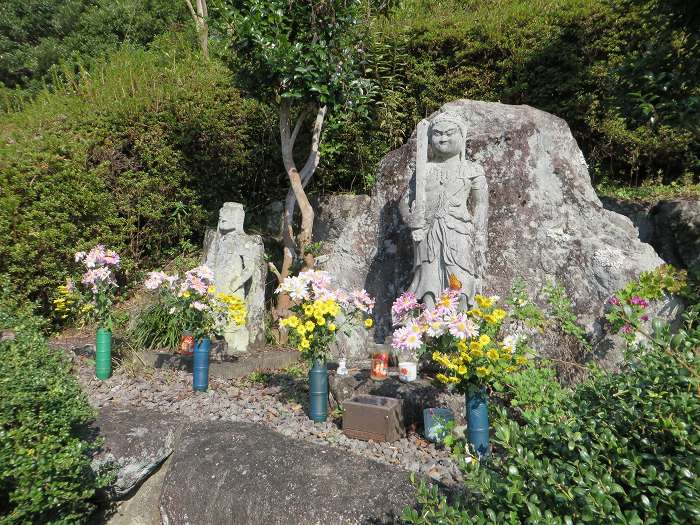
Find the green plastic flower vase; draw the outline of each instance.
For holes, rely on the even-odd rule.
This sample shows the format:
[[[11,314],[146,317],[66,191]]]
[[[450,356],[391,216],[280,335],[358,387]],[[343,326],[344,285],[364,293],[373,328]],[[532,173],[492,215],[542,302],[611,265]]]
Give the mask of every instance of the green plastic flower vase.
[[[309,385],[310,407],[309,417],[315,422],[322,422],[326,420],[328,409],[328,370],[325,362],[317,360],[309,371]]]
[[[111,375],[111,352],[112,334],[110,330],[103,328],[98,328],[96,335],[96,346],[95,369],[96,377],[101,380],[107,380]]]

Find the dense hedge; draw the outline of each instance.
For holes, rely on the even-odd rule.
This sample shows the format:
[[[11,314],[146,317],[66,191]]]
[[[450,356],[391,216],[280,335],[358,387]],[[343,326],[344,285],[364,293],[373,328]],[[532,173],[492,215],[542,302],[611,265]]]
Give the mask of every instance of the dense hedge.
[[[181,251],[199,245],[205,225],[224,199],[255,203],[261,194],[275,193],[276,173],[264,164],[278,155],[257,144],[270,124],[268,110],[251,100],[244,100],[232,87],[228,71],[215,61],[205,65],[186,45],[165,41],[148,51],[127,46],[71,83],[64,84],[54,93],[44,92],[21,112],[7,115],[0,136],[0,272],[9,275],[21,293],[48,303],[51,291],[68,272],[73,253],[101,241],[125,256],[122,279],[129,281],[138,275],[138,269],[156,266]],[[248,157],[254,153],[260,161],[253,163]]]
[[[14,94],[12,90],[1,88],[19,88],[33,94],[46,83],[51,84],[56,76],[61,74],[60,62],[72,67],[78,63],[87,64],[97,57],[115,49],[121,42],[128,42],[134,45],[145,45],[167,30],[190,21],[185,2],[172,2],[167,0],[67,0],[5,0],[0,5],[0,107],[4,106],[2,94],[9,98]]]
[[[40,326],[27,310],[22,311],[14,300],[6,282],[3,278],[0,283],[0,329],[14,329],[15,340],[0,342],[0,456],[0,524],[5,525],[25,523],[82,523],[93,510],[95,492],[103,483],[103,479],[97,479],[90,468],[91,444],[84,439],[86,425],[93,419],[93,413],[84,394],[70,372],[70,363],[60,351],[49,349],[39,330]]]
[[[322,166],[337,173],[345,184],[371,179],[375,164],[387,150],[406,141],[417,121],[450,100],[462,97],[516,104],[528,104],[560,116],[568,122],[591,167],[595,181],[607,177],[634,184],[653,177],[667,181],[700,177],[700,6],[697,2],[652,0],[494,0],[487,2],[480,0],[409,0],[397,3],[388,18],[378,17],[374,23],[374,37],[368,45],[366,59],[369,75],[376,79],[378,89],[373,123],[357,122],[346,124],[328,135],[333,140]]]

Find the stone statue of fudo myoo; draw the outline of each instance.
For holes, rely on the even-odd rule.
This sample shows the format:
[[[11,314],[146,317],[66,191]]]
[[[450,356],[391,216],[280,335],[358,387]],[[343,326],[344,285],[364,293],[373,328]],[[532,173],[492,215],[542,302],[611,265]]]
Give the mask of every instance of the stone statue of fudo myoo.
[[[431,119],[425,119],[418,124],[415,174],[400,204],[401,215],[411,231],[414,250],[413,275],[409,290],[428,307],[433,307],[442,290],[450,287],[450,275],[455,277],[462,283],[462,294],[460,301],[464,306],[473,304],[474,295],[481,292],[486,268],[488,197],[488,188],[484,170],[479,164],[466,158],[467,122],[459,115],[444,111]]]

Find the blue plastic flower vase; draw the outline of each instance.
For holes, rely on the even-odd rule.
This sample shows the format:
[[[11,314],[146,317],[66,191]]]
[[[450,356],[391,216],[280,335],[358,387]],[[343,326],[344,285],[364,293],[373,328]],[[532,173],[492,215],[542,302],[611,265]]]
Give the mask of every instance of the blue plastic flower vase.
[[[211,340],[206,337],[198,340],[195,346],[194,352],[193,375],[193,389],[196,391],[206,391],[208,388],[209,366],[209,357],[211,345]]]

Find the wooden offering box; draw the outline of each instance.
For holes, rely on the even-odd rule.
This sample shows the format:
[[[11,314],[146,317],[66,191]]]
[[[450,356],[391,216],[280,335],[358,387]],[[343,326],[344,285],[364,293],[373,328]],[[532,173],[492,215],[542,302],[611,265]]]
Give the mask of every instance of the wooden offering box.
[[[402,412],[402,401],[398,399],[371,395],[361,395],[353,398],[343,404],[343,430],[346,436],[357,439],[366,440],[372,440],[378,442],[389,442],[397,440],[405,435]]]

